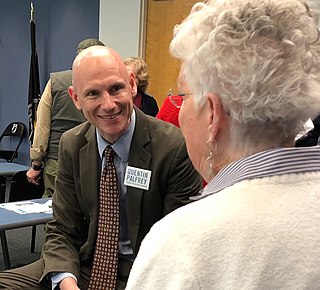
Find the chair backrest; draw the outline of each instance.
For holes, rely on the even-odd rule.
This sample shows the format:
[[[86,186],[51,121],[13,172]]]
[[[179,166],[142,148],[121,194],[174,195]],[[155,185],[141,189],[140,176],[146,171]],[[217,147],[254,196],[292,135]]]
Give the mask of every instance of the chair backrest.
[[[5,199],[5,195],[6,181],[5,177],[4,177],[0,175],[0,203],[3,203]]]
[[[1,143],[4,137],[17,138],[18,138],[17,142],[16,143],[15,148],[9,148],[14,150],[7,150],[1,149],[0,152],[0,158],[3,159],[7,160],[7,162],[12,162],[12,160],[18,156],[18,150],[22,142],[25,135],[27,129],[25,125],[23,123],[19,122],[11,122],[6,128],[3,132],[0,137],[0,143]]]
[[[39,180],[39,185],[35,185],[28,182],[26,175],[27,170],[23,171],[16,172],[12,177],[12,181],[11,190],[10,194],[9,201],[19,201],[39,198],[43,198],[42,197],[44,193],[44,186],[42,174],[39,176],[41,177]]]

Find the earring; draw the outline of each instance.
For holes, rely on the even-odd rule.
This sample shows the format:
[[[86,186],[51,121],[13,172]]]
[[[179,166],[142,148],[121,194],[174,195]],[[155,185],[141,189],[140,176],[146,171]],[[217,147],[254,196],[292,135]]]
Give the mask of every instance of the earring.
[[[208,163],[208,174],[210,177],[212,173],[213,161],[213,151],[212,153],[211,149],[209,149],[209,155],[206,159],[206,160]]]
[[[216,153],[217,148],[217,144],[215,140],[208,139],[207,141],[207,145],[209,149],[209,154],[206,160],[208,163],[208,175],[211,176],[213,171],[214,154]],[[213,144],[213,148],[211,148],[211,144]]]

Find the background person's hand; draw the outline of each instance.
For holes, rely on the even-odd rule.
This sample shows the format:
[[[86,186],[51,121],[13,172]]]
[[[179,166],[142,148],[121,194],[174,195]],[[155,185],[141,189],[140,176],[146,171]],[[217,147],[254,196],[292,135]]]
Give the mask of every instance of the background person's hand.
[[[36,185],[39,185],[39,181],[41,177],[39,176],[41,172],[42,171],[37,171],[31,168],[27,171],[27,173],[26,174],[28,182]]]

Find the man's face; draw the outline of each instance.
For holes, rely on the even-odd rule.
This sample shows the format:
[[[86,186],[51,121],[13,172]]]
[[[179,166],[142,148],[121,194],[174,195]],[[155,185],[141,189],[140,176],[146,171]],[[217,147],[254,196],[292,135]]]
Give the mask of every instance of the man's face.
[[[126,68],[121,59],[119,59],[110,54],[104,55],[97,55],[85,57],[80,61],[78,66],[73,69],[73,82],[74,86],[69,88],[69,92],[77,108],[83,111],[84,115],[89,122],[97,127],[100,133],[105,140],[111,143],[116,142],[128,127],[133,107],[132,95],[136,89],[136,86],[133,75],[128,75]]]

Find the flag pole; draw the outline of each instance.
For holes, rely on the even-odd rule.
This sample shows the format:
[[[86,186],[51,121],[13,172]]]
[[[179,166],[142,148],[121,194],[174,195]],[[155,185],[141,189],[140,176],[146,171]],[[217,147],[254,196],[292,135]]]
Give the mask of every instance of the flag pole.
[[[30,5],[31,5],[30,14],[30,21],[34,21],[34,9],[33,2],[31,2]]]
[[[30,63],[29,82],[28,105],[29,132],[29,141],[30,145],[32,145],[34,133],[36,122],[36,116],[37,108],[40,98],[40,87],[39,72],[38,57],[36,47],[36,33],[34,17],[34,6],[32,1],[30,4],[30,26],[31,48],[31,58]]]

